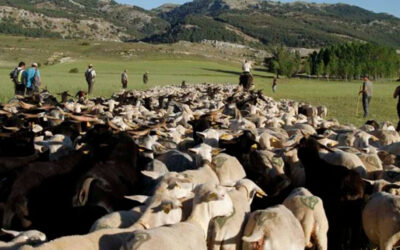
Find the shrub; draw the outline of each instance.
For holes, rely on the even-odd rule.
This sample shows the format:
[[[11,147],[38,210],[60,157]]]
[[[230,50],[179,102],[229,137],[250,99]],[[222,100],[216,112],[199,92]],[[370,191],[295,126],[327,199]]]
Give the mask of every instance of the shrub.
[[[79,73],[79,69],[77,68],[73,68],[69,70],[69,73]]]

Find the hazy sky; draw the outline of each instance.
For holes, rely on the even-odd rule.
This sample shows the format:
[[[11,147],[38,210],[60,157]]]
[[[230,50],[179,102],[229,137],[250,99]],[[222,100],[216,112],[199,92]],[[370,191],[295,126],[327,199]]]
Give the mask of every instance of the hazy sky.
[[[375,12],[384,12],[392,14],[400,17],[400,0],[311,0],[313,1],[307,0],[302,0],[307,2],[330,3],[336,3],[340,2],[355,5],[371,10]],[[148,9],[154,8],[159,6],[165,3],[176,3],[181,4],[190,1],[186,0],[115,0],[121,3],[126,3],[136,5]],[[281,2],[292,2],[296,0],[281,0]]]

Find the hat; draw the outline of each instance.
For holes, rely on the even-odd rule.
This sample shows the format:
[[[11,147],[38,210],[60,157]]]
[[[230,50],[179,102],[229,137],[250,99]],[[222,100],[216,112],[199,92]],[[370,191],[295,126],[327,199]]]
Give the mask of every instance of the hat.
[[[93,64],[89,64],[88,67],[93,67]]]
[[[38,67],[38,64],[36,63],[32,63],[32,67]]]

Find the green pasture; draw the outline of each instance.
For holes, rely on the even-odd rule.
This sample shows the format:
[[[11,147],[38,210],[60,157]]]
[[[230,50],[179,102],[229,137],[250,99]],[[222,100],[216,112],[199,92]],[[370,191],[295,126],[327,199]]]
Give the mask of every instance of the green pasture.
[[[55,94],[68,89],[73,95],[79,90],[86,90],[87,86],[84,77],[84,72],[89,62],[93,63],[97,73],[97,77],[94,90],[94,96],[109,96],[121,88],[120,76],[124,68],[128,69],[130,89],[142,89],[160,85],[180,84],[184,80],[188,83],[228,83],[237,84],[241,66],[228,61],[210,59],[201,55],[161,55],[156,51],[162,47],[140,44],[103,43],[84,45],[79,41],[70,41],[46,39],[40,40],[0,36],[0,45],[3,52],[0,56],[0,102],[6,102],[13,94],[12,84],[8,76],[15,63],[23,58],[27,62],[37,61],[42,63],[55,51],[64,53],[64,57],[70,57],[75,61],[41,67],[42,87],[46,87]],[[359,125],[363,124],[361,101],[356,98],[361,85],[360,81],[349,82],[317,80],[289,79],[279,79],[278,84],[278,92],[273,94],[271,89],[272,81],[272,75],[265,72],[261,66],[254,71],[256,87],[264,89],[264,94],[280,99],[284,98],[304,101],[317,105],[326,105],[329,110],[329,117],[336,118],[342,123]],[[375,95],[371,104],[371,114],[370,119],[397,122],[396,101],[391,97],[397,83],[392,80],[374,82]],[[136,49],[135,55],[129,58],[121,56],[119,52],[130,49]],[[146,86],[142,82],[142,76],[145,71],[149,71],[150,81]],[[79,68],[79,73],[68,73],[71,68]],[[360,102],[358,116],[356,116],[357,100]],[[164,49],[171,49],[171,45],[165,45]]]

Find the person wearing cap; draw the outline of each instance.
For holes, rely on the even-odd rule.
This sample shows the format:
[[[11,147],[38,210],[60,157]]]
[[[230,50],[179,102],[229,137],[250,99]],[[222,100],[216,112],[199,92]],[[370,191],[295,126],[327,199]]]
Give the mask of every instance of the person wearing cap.
[[[123,90],[124,89],[126,89],[128,84],[128,76],[126,68],[121,75],[121,81]]]
[[[33,63],[30,68],[29,68],[25,71],[24,72],[22,77],[23,79],[23,83],[25,84],[26,92],[27,95],[30,96],[35,93],[39,93],[40,89],[41,81],[40,71],[37,63]]]
[[[366,75],[363,78],[363,82],[361,92],[360,90],[359,95],[362,94],[362,100],[364,112],[364,118],[368,117],[369,113],[369,107],[373,94],[373,84]]]
[[[89,63],[88,68],[85,73],[85,78],[87,82],[88,86],[88,94],[92,94],[94,83],[96,77],[96,73],[94,69],[92,64],[90,64]]]

